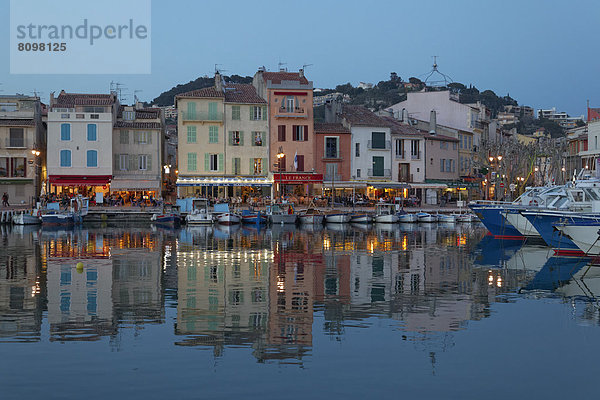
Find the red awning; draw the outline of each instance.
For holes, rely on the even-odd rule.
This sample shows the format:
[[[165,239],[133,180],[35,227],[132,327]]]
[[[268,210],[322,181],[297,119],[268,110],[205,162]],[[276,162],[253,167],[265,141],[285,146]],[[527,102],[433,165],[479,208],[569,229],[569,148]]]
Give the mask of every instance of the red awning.
[[[50,183],[59,186],[100,186],[107,185],[110,181],[112,179],[112,175],[85,176],[81,175],[50,175],[49,178]]]
[[[323,174],[303,173],[275,173],[274,176],[274,183],[291,184],[298,184],[319,183],[323,183]]]

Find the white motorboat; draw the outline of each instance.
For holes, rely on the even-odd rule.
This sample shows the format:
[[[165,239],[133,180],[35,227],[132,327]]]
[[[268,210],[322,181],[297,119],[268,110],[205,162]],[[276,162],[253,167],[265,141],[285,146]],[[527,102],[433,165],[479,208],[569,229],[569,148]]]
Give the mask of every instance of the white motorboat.
[[[291,204],[285,204],[275,203],[266,207],[266,214],[269,220],[273,224],[295,224],[297,220],[297,216]]]
[[[228,213],[223,213],[219,214],[216,218],[217,223],[224,225],[235,225],[240,223],[241,221],[241,217],[235,213],[227,212]]]
[[[331,214],[327,214],[324,216],[326,224],[327,223],[332,223],[341,224],[350,222],[351,215],[347,213],[329,213]]]
[[[191,225],[208,225],[213,223],[213,216],[209,209],[209,203],[208,199],[202,198],[197,199],[192,199],[192,209],[190,213],[185,217],[186,224]]]
[[[23,212],[13,215],[12,220],[13,224],[20,225],[30,225],[41,224],[41,219],[42,211],[38,209],[34,209],[31,213],[27,212]]]
[[[438,219],[438,222],[443,223],[455,223],[456,221],[456,216],[451,214],[439,214],[437,215]]]
[[[507,208],[502,213],[505,219],[514,227],[525,237],[541,237],[536,229],[527,218],[526,218],[519,212],[522,210]]]
[[[590,221],[591,222],[563,223],[558,224],[554,226],[567,237],[582,251],[587,255],[600,255],[600,222]]]
[[[311,225],[319,224],[323,224],[324,218],[323,213],[319,210],[315,208],[308,208],[308,209],[301,211],[299,217],[301,224],[313,224]]]
[[[355,213],[350,215],[350,222],[353,223],[358,224],[362,224],[371,223],[373,219],[371,215],[366,213]]]
[[[386,203],[379,203],[376,207],[376,213],[374,217],[374,223],[397,223],[399,220],[395,210],[395,205]]]
[[[418,222],[418,218],[416,214],[412,213],[407,213],[403,214],[399,214],[398,216],[399,222],[404,223],[414,223]]]
[[[418,222],[423,223],[434,223],[438,221],[438,219],[437,215],[423,212],[419,212],[421,213],[417,213]]]
[[[476,216],[472,214],[468,213],[464,213],[466,214],[454,214],[456,219],[456,222],[463,223],[468,223],[476,221]]]

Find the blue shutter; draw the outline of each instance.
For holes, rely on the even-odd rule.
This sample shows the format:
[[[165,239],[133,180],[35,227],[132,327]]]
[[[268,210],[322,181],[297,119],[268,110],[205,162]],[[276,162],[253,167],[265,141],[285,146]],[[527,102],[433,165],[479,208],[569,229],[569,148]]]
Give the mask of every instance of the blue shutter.
[[[87,127],[87,140],[90,141],[96,141],[97,139],[97,125],[95,124],[88,124]]]
[[[70,124],[66,123],[62,123],[64,124],[61,124],[61,140],[66,141],[70,140]]]
[[[87,167],[97,167],[97,151],[95,150],[88,150],[86,154],[87,162]]]

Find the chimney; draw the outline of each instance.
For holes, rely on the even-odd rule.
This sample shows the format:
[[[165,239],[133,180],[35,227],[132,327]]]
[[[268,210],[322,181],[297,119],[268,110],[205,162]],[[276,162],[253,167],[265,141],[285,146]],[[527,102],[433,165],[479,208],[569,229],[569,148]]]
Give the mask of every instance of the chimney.
[[[401,121],[406,124],[409,124],[408,112],[404,107],[402,110],[402,114]]]
[[[303,69],[299,69],[299,74],[300,78],[303,78],[304,77],[304,73]]]
[[[214,84],[217,91],[223,91],[222,79],[220,74],[218,71],[216,73],[215,71]]]
[[[431,110],[430,115],[430,127],[429,134],[434,135],[436,134],[437,125],[436,120],[436,112],[435,110]]]

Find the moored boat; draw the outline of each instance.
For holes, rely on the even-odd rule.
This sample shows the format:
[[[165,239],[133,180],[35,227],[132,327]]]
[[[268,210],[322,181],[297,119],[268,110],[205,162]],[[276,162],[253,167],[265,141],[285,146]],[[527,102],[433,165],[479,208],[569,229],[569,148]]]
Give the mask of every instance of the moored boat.
[[[180,214],[178,210],[178,206],[170,204],[163,204],[161,212],[152,214],[151,218],[151,222],[162,225],[179,226],[181,219]]]
[[[341,224],[350,222],[351,214],[345,213],[337,213],[333,212],[335,213],[330,213],[325,215],[324,218],[326,223],[332,223]]]
[[[300,212],[299,219],[301,224],[310,224],[314,225],[323,224],[324,218],[323,213],[319,210],[315,208],[309,208]]]
[[[202,198],[192,199],[192,209],[190,213],[185,217],[186,224],[191,225],[209,225],[213,223],[213,216],[209,209],[209,203],[208,199]]]
[[[451,214],[439,214],[437,215],[438,219],[438,222],[443,223],[455,223],[456,221],[456,216]]]
[[[31,213],[22,212],[18,214],[13,215],[12,220],[13,224],[20,225],[33,225],[42,223],[41,219],[42,211],[38,209],[34,209]]]
[[[373,219],[371,215],[366,213],[354,213],[350,215],[350,222],[356,224],[360,224],[371,223]]]
[[[397,223],[399,219],[396,213],[394,204],[383,203],[379,203],[376,207],[376,213],[373,219],[375,223]]]
[[[560,223],[554,226],[574,243],[585,255],[592,256],[600,255],[600,222],[596,221],[577,221],[575,222]]]
[[[241,220],[240,216],[234,213],[228,212],[224,213],[220,213],[216,218],[217,223],[224,225],[234,225],[238,224],[242,221]]]
[[[291,204],[285,204],[275,203],[267,207],[266,212],[269,221],[273,224],[295,224],[297,220],[297,216]]]
[[[399,222],[404,223],[414,223],[418,222],[418,218],[416,214],[412,213],[404,213],[406,214],[402,214],[398,215],[399,221]]]
[[[261,213],[260,211],[248,210],[243,210],[241,216],[241,222],[245,224],[263,224],[267,222],[267,218],[265,214]]]
[[[420,212],[418,213],[417,214],[418,222],[423,223],[434,223],[438,221],[438,219],[437,215],[424,212]]]

